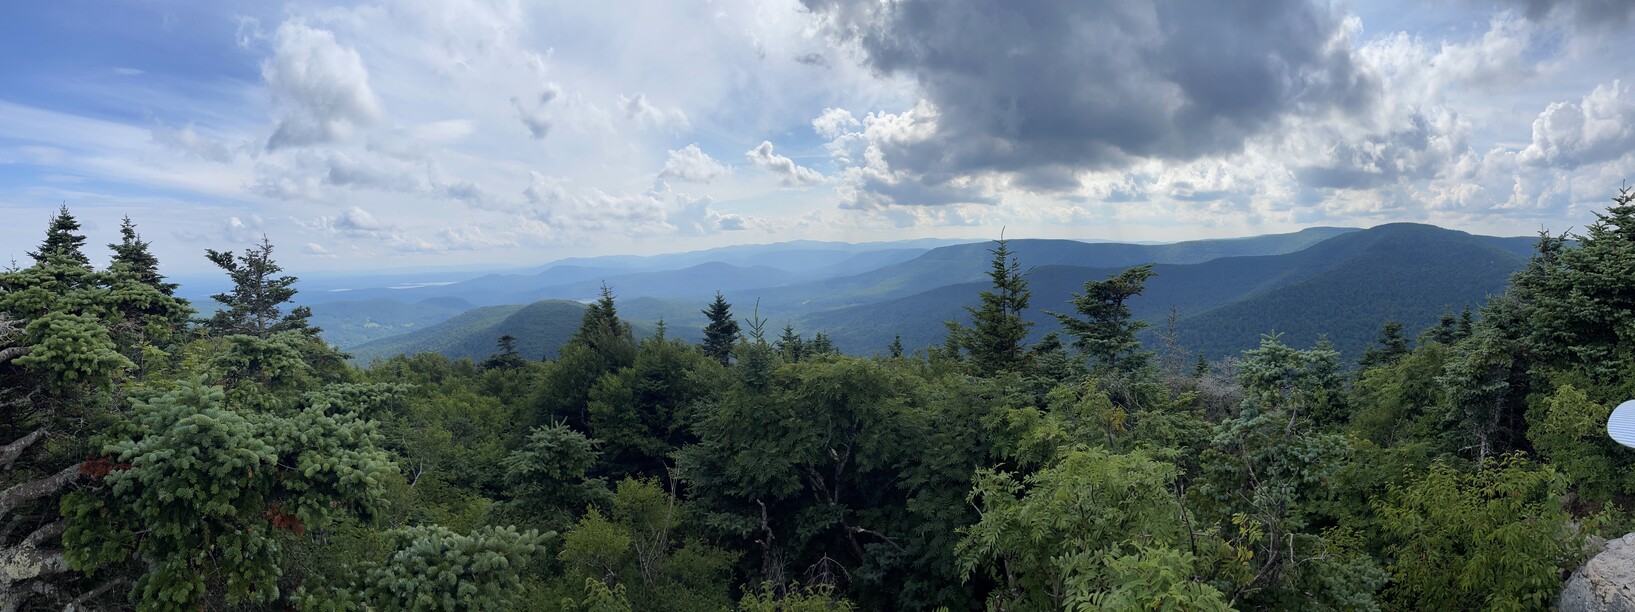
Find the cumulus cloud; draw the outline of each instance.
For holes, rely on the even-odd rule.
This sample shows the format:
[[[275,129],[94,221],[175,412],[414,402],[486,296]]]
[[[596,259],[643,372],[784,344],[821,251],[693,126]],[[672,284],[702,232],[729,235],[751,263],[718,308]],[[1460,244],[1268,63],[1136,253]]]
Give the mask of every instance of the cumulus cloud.
[[[564,179],[532,172],[531,185],[522,193],[527,204],[518,210],[527,219],[540,223],[544,234],[554,238],[581,239],[586,232],[616,232],[632,236],[648,236],[670,234],[696,235],[713,233],[725,229],[737,229],[749,221],[736,215],[723,215],[712,208],[712,198],[676,192],[662,181],[646,192],[618,194],[595,188],[574,188]]]
[[[778,176],[782,184],[786,186],[805,186],[812,185],[822,182],[824,178],[822,174],[808,168],[800,166],[787,156],[775,154],[773,150],[773,145],[768,141],[764,141],[759,145],[746,152],[746,157],[752,165],[768,170]]]
[[[812,121],[812,127],[817,134],[827,139],[832,140],[839,138],[850,130],[861,125],[851,112],[845,109],[829,107],[825,109],[819,116]]]
[[[683,129],[689,126],[689,120],[685,113],[678,108],[663,108],[656,106],[649,102],[644,94],[639,93],[632,97],[620,96],[619,106],[626,117],[637,122],[641,125]]]
[[[667,161],[658,175],[660,179],[672,178],[684,182],[707,183],[727,173],[726,167],[706,154],[695,144],[690,144],[681,149],[668,151]]]
[[[933,177],[984,172],[1027,173],[1041,167],[1057,178],[1064,169],[1099,169],[1127,166],[1139,158],[1186,160],[1240,150],[1247,138],[1276,129],[1286,117],[1356,112],[1370,107],[1379,86],[1357,66],[1341,20],[1326,8],[1304,0],[1284,0],[1208,6],[1186,1],[1024,2],[985,0],[875,2],[871,0],[802,0],[807,7],[825,19],[830,33],[862,50],[869,66],[883,74],[912,76],[935,108],[935,120],[920,138],[878,142],[885,162],[896,170]]]
[[[324,215],[310,221],[295,221],[298,225],[306,229],[332,236],[343,236],[357,238],[390,238],[398,229],[395,225],[376,218],[372,213],[359,207],[354,206],[335,216]]]
[[[268,150],[330,142],[346,137],[355,126],[371,126],[383,120],[384,114],[379,101],[369,84],[369,75],[359,54],[355,50],[339,45],[331,32],[310,27],[294,19],[283,23],[274,34],[275,54],[261,65],[262,75],[270,90],[286,107],[286,114],[279,121],[267,143]]]
[[[1521,152],[1520,161],[1529,164],[1571,168],[1617,158],[1635,149],[1635,100],[1631,99],[1628,88],[1616,80],[1609,84],[1598,86],[1578,102],[1553,102],[1532,123],[1532,142]]]
[[[316,243],[308,242],[303,245],[303,253],[316,257],[325,258],[333,258],[337,256],[332,253],[325,247]]]

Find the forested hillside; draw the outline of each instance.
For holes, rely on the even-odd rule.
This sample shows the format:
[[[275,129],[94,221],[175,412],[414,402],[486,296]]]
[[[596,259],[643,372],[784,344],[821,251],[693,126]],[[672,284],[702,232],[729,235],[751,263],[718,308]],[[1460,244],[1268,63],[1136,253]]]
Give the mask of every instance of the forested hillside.
[[[977,284],[938,289],[937,303],[954,305],[934,346],[916,352],[897,333],[872,358],[839,353],[841,327],[819,330],[768,320],[749,303],[724,294],[695,305],[704,326],[698,343],[660,324],[643,334],[608,289],[588,304],[553,302],[475,310],[449,320],[457,346],[361,364],[324,342],[270,244],[202,254],[232,282],[207,313],[181,299],[129,219],[105,269],[94,268],[79,223],[64,206],[27,262],[0,275],[0,609],[509,610],[1548,610],[1591,536],[1619,536],[1635,528],[1635,452],[1612,443],[1602,431],[1611,407],[1635,394],[1635,192],[1626,190],[1578,236],[1542,236],[1524,263],[1508,248],[1418,225],[1345,233],[1291,253],[1178,264],[1033,265],[1006,241],[987,245]],[[1321,316],[1222,359],[1190,343],[1220,326],[1314,303]],[[1491,292],[1466,319],[1453,312],[1424,324],[1396,310],[1346,309],[1347,303],[1395,303],[1378,292],[1414,273],[1429,279],[1405,289],[1449,302]],[[1169,330],[1148,325],[1142,300],[1226,300],[1235,305]],[[1328,320],[1349,329],[1366,317],[1373,334],[1354,371],[1329,340],[1305,340]],[[1483,279],[1514,271],[1499,288]],[[1038,335],[1044,316],[1060,331]]]

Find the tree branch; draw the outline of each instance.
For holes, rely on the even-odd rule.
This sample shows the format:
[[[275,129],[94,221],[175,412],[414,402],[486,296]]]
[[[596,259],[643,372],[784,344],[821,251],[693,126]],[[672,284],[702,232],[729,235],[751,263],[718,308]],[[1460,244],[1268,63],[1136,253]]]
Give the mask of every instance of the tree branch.
[[[11,443],[0,447],[0,469],[9,469],[18,457],[34,443],[45,436],[46,430],[41,428]]]
[[[22,483],[13,486],[0,493],[0,518],[7,516],[11,510],[24,503],[55,494],[80,477],[83,463],[76,463],[49,477]]]
[[[23,356],[29,353],[32,347],[26,346],[17,346],[0,349],[0,364],[8,362],[15,358]]]

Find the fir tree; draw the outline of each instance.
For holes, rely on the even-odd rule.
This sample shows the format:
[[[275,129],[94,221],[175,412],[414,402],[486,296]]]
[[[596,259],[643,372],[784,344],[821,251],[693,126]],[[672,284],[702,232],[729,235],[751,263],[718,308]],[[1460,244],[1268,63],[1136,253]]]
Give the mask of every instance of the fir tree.
[[[1024,340],[1033,323],[1023,320],[1021,313],[1028,307],[1031,293],[1019,263],[1008,248],[1008,241],[1000,239],[995,248],[989,251],[993,254],[989,275],[992,281],[992,290],[980,293],[981,307],[966,307],[972,318],[971,327],[966,328],[953,321],[947,322],[950,347],[957,347],[970,355],[972,362],[980,373],[986,375],[1019,369],[1025,352]]]
[[[710,320],[704,330],[703,351],[723,365],[730,365],[733,347],[737,340],[740,330],[739,324],[733,319],[730,309],[731,305],[724,300],[724,296],[718,291],[714,301],[702,313]]]
[[[296,330],[313,337],[320,329],[308,326],[307,320],[311,315],[310,308],[303,306],[292,308],[287,316],[283,314],[282,306],[290,301],[297,292],[294,286],[298,279],[292,276],[276,276],[283,270],[271,258],[273,247],[264,236],[261,244],[247,249],[237,257],[230,251],[207,250],[207,259],[228,273],[234,284],[231,291],[211,296],[224,307],[203,323],[211,335],[222,336],[241,334],[265,338],[277,332]]]
[[[823,332],[819,332],[813,336],[812,340],[806,343],[805,352],[808,355],[817,355],[838,354],[838,350],[833,344],[830,338]]]
[[[65,205],[60,206],[58,214],[49,223],[46,237],[39,249],[28,253],[38,264],[44,264],[53,259],[60,259],[88,269],[91,267],[88,259],[82,250],[87,238],[78,232],[81,226]]]
[[[525,361],[517,351],[515,344],[516,338],[508,333],[499,337],[497,341],[497,352],[482,363],[483,369],[517,369],[524,366]]]
[[[610,287],[604,283],[598,300],[587,308],[578,331],[570,341],[581,343],[595,350],[609,349],[614,343],[633,344],[630,327],[618,318],[615,302],[615,297]]]
[[[1456,335],[1457,339],[1462,339],[1470,337],[1473,332],[1473,326],[1474,324],[1472,311],[1469,305],[1467,304],[1460,316],[1456,329]]]
[[[891,358],[899,358],[903,356],[904,351],[904,347],[901,341],[900,333],[898,334],[894,334],[894,340],[888,348]]]
[[[806,348],[799,334],[795,333],[791,324],[786,324],[781,336],[773,346],[783,355],[786,361],[793,362],[799,362],[806,352]]]
[[[178,284],[165,282],[165,277],[159,273],[159,261],[149,250],[149,243],[142,240],[129,216],[125,216],[121,226],[121,242],[108,244],[113,253],[110,263],[110,271],[153,287],[167,296],[173,296]]]
[[[1369,346],[1359,362],[1360,369],[1365,370],[1382,365],[1393,363],[1409,352],[1408,341],[1402,332],[1404,327],[1402,323],[1395,321],[1388,321],[1382,325],[1377,338],[1377,346]]]
[[[1069,302],[1083,319],[1064,314],[1048,312],[1060,321],[1066,333],[1075,338],[1073,346],[1094,361],[1098,368],[1109,368],[1130,371],[1145,363],[1150,353],[1141,351],[1136,334],[1149,325],[1143,321],[1132,321],[1132,313],[1126,302],[1143,291],[1145,282],[1154,274],[1150,264],[1130,268],[1103,281],[1086,281],[1084,293],[1074,295]]]

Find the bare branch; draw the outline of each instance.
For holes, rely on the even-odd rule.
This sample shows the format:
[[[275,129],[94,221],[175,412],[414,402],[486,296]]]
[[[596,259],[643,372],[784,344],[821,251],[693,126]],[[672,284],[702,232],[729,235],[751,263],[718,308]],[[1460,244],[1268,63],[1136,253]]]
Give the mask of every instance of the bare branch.
[[[11,443],[0,447],[0,469],[8,469],[23,452],[37,441],[45,436],[46,431],[43,427]]]
[[[49,477],[22,483],[13,486],[0,493],[0,518],[7,516],[11,510],[22,504],[55,494],[80,477],[83,463],[76,463]]]
[[[11,347],[0,349],[0,363],[5,363],[11,361],[12,359],[26,355],[30,351],[31,347],[25,346],[19,346],[17,347]]]

